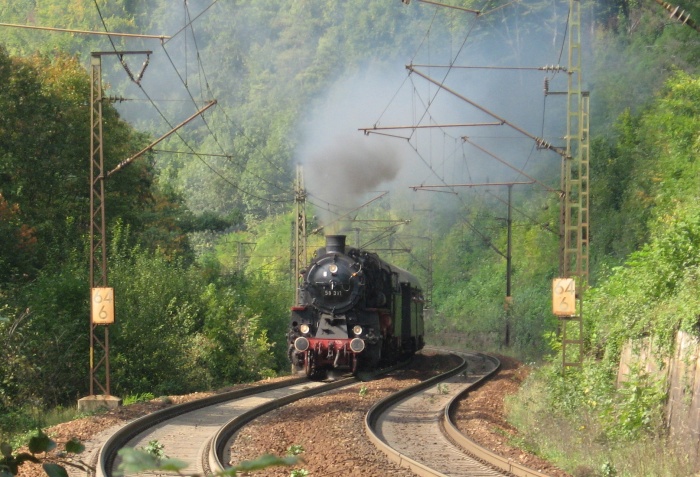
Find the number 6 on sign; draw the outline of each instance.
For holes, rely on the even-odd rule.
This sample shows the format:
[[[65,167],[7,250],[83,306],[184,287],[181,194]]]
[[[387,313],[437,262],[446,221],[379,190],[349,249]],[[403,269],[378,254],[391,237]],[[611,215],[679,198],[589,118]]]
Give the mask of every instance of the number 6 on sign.
[[[553,313],[558,316],[572,316],[576,315],[575,285],[574,279],[570,278],[558,278],[553,280]]]
[[[91,318],[92,324],[104,325],[113,324],[114,322],[114,297],[113,288],[109,287],[96,287],[91,289]]]

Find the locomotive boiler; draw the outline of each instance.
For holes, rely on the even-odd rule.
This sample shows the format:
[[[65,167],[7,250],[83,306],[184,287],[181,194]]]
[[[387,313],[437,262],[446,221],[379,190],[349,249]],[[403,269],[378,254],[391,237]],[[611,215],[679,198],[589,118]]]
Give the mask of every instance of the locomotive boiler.
[[[377,254],[357,248],[347,247],[344,235],[326,236],[326,245],[316,251],[314,258],[302,275],[297,304],[292,307],[288,335],[289,357],[295,370],[315,379],[324,379],[330,370],[357,372],[361,370],[369,370],[391,364],[420,350],[424,346],[423,297],[419,282],[413,275],[380,259]]]

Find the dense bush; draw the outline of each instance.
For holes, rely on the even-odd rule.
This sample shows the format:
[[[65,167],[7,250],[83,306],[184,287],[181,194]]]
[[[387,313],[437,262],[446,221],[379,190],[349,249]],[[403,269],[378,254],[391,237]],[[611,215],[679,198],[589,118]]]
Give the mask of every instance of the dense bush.
[[[644,213],[646,220],[638,227],[646,236],[621,264],[599,270],[597,285],[586,293],[585,310],[585,337],[587,357],[582,368],[562,373],[559,358],[532,376],[531,382],[513,402],[513,418],[537,445],[545,445],[536,435],[536,423],[527,421],[526,410],[541,406],[582,441],[604,443],[610,455],[629,447],[631,442],[663,442],[666,384],[662,375],[649,374],[639,366],[632,366],[622,383],[618,383],[618,368],[622,347],[628,343],[653,343],[651,358],[660,361],[672,355],[677,330],[682,330],[698,336],[698,318],[700,314],[700,287],[697,282],[700,269],[700,210],[698,203],[698,158],[700,154],[700,114],[698,98],[700,94],[700,79],[679,73],[668,82],[660,97],[637,116],[624,113],[621,144],[633,137],[638,160],[632,163],[626,160],[628,177],[620,185],[625,200],[642,199],[647,208]],[[639,475],[640,467],[617,454],[615,466],[631,475]],[[560,443],[548,442],[545,446],[561,451]],[[609,156],[607,167],[615,170],[615,157]],[[618,210],[622,215],[631,205],[620,205]],[[536,393],[540,402],[533,403],[530,393]],[[592,458],[579,456],[581,462]],[[637,243],[638,235],[628,245]],[[612,256],[610,262],[615,264],[617,259]]]

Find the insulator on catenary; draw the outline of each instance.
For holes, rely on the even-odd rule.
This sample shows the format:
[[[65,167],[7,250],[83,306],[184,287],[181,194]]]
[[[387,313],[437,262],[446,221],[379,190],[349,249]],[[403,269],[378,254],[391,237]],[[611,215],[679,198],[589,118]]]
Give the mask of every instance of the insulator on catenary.
[[[546,65],[537,69],[548,72],[554,72],[567,71],[566,68],[559,65]]]
[[[680,9],[679,5],[672,10],[669,7],[669,11],[671,11],[671,13],[670,17],[673,18],[677,19],[679,21],[684,24],[688,22],[690,18],[690,14],[683,10],[680,10]]]
[[[549,78],[545,77],[544,80],[544,91],[545,97],[549,92]]]

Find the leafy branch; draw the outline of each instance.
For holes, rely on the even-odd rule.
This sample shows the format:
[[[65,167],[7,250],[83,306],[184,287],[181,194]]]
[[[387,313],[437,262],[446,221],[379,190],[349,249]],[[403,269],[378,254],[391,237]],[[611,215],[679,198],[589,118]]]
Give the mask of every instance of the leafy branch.
[[[9,444],[4,442],[0,444],[0,450],[2,454],[2,459],[0,459],[0,477],[13,477],[17,475],[20,466],[28,462],[38,464],[42,464],[42,468],[49,477],[69,477],[64,466],[70,466],[85,471],[90,470],[94,472],[94,468],[82,461],[73,462],[73,461],[61,458],[48,458],[40,459],[35,455],[40,454],[46,454],[54,450],[57,446],[56,442],[49,438],[43,431],[39,431],[38,435],[31,437],[28,443],[28,448],[29,452],[22,452],[14,455],[12,447]],[[84,451],[84,445],[74,438],[65,444],[65,454],[78,454]]]
[[[42,465],[44,471],[48,477],[68,477],[66,466],[72,467],[85,471],[89,470],[94,474],[95,468],[79,460],[75,462],[64,458],[38,458],[37,454],[47,454],[57,448],[57,444],[41,430],[38,435],[31,438],[28,444],[28,451],[14,454],[11,445],[4,442],[0,444],[0,450],[2,454],[0,461],[0,477],[15,477],[18,473],[20,466],[28,462]],[[151,448],[138,449],[124,448],[118,452],[122,460],[117,470],[123,475],[131,473],[139,473],[150,470],[175,472],[179,475],[186,475],[181,472],[189,465],[185,462],[164,456],[161,445],[154,451],[154,442],[150,442]],[[293,466],[303,461],[298,455],[291,455],[284,457],[279,457],[272,455],[264,455],[254,460],[244,461],[215,474],[222,477],[234,477],[240,472],[250,472],[276,466]],[[85,446],[74,438],[65,444],[65,454],[78,454],[84,451]],[[202,477],[196,473],[188,477]]]
[[[185,475],[182,471],[189,465],[181,460],[170,458],[161,458],[153,453],[144,450],[129,448],[123,448],[117,452],[122,459],[117,470],[124,475],[132,473],[139,473],[147,471],[162,471],[175,472],[179,475]],[[296,456],[279,457],[267,454],[250,461],[244,461],[236,465],[214,474],[223,477],[231,477],[235,476],[240,472],[249,472],[259,470],[275,466],[294,466],[302,460]],[[188,477],[203,477],[198,474],[192,474]]]

